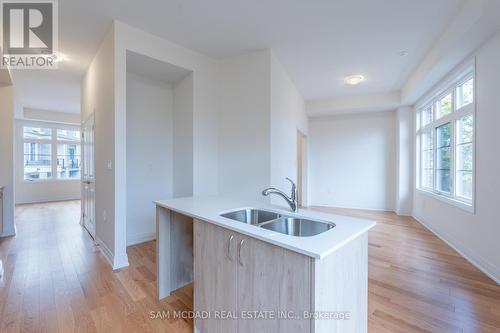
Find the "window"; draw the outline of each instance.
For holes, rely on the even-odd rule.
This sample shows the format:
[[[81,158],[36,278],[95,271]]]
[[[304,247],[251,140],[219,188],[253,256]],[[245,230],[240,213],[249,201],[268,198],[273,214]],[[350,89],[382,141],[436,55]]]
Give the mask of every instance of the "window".
[[[77,144],[58,144],[57,149],[57,172],[58,178],[65,179],[80,179],[80,143]]]
[[[450,176],[451,168],[451,123],[446,124],[442,125],[436,129],[436,134],[437,138],[436,143],[436,190],[441,192],[450,193],[451,189],[451,174]]]
[[[51,145],[46,143],[37,143],[32,142],[28,143],[24,143],[24,180],[50,179],[52,177],[51,162]]]
[[[438,119],[451,113],[452,111],[452,98],[451,93],[445,96],[436,102],[437,114],[436,119]]]
[[[457,187],[457,195],[470,200],[472,199],[473,179],[473,119],[472,115],[467,115],[457,121],[457,165],[456,173]]]
[[[81,162],[80,153],[80,131],[76,129],[60,128],[49,126],[43,127],[22,126],[23,152],[23,170],[24,180],[32,181],[56,179],[79,179]]]
[[[417,173],[417,187],[422,190],[448,200],[472,206],[474,195],[474,112],[475,108],[474,93],[474,75],[473,70],[469,70],[435,97],[417,109],[417,150],[418,154]]]
[[[433,151],[433,131],[428,131],[423,133],[422,134],[422,157],[421,155],[422,161],[422,187],[429,189],[433,189],[434,166]]]

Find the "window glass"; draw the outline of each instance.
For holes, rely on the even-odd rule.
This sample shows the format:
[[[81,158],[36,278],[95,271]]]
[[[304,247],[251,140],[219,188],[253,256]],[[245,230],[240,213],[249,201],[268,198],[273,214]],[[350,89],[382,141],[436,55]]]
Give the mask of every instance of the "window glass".
[[[76,144],[57,144],[57,177],[61,179],[80,179],[80,169],[81,165],[80,152],[80,143]]]
[[[433,110],[432,105],[430,105],[423,109],[422,109],[421,113],[422,127],[424,127],[433,121]]]
[[[421,186],[428,188],[433,188],[434,164],[434,156],[432,131],[423,132],[422,137],[422,143],[421,141],[422,147],[422,177]]]
[[[473,91],[474,87],[473,83],[473,79],[472,78],[467,81],[461,85],[458,86],[456,90],[456,99],[457,109],[463,108],[462,107],[472,103],[474,94]]]
[[[444,89],[445,93],[437,92],[431,102],[418,109],[416,120],[416,138],[419,160],[417,176],[418,187],[424,190],[440,194],[444,197],[450,197],[469,206],[473,203],[475,179],[474,174],[475,168],[474,153],[475,149],[474,140],[476,134],[474,126],[475,80],[472,65]]]
[[[52,178],[52,163],[51,144],[47,143],[29,142],[24,142],[24,180],[31,180],[48,179]]]
[[[436,129],[436,187],[438,191],[442,192],[451,193],[451,177],[450,173],[451,169],[451,123],[448,123],[441,126]]]
[[[80,131],[58,129],[57,132],[57,140],[60,141],[68,141],[79,142],[80,140]]]
[[[23,135],[24,139],[49,140],[52,138],[52,133],[51,129],[47,128],[27,127],[23,127]]]
[[[437,101],[436,106],[437,110],[436,119],[438,119],[451,113],[452,111],[452,94],[450,93],[439,100]]]
[[[456,163],[456,175],[457,181],[456,194],[461,197],[472,199],[473,179],[473,119],[472,115],[468,115],[457,121],[457,132]]]

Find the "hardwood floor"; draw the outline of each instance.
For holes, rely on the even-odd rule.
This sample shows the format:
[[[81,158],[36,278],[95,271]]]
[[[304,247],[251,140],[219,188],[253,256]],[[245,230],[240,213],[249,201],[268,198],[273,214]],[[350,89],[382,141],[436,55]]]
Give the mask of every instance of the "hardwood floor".
[[[164,318],[162,311],[192,310],[192,286],[184,288],[162,302],[157,301],[155,295],[155,243],[150,242],[128,248],[130,267],[113,272],[87,233],[79,225],[79,201],[57,203],[19,206],[16,210],[17,237],[0,240],[0,259],[4,261],[5,273],[0,283],[0,332],[192,332],[192,321],[188,319]],[[479,271],[444,243],[410,217],[399,217],[392,213],[321,208],[315,209],[375,220],[379,223],[369,234],[369,332],[500,332],[500,287]]]
[[[4,260],[5,272],[4,277],[0,284],[0,332],[177,332],[192,332],[192,321],[180,319],[150,319],[150,311],[180,311],[192,308],[192,286],[177,292],[167,300],[158,303],[155,296],[155,243],[151,242],[128,248],[130,267],[114,272],[96,247],[88,234],[79,224],[80,205],[79,201],[57,203],[19,206],[16,210],[17,237],[0,240],[0,259]]]
[[[315,207],[311,208],[332,213],[368,219],[377,221],[377,226],[369,232],[369,332],[500,332],[500,286],[477,269],[455,251],[411,217],[402,217],[392,213]]]

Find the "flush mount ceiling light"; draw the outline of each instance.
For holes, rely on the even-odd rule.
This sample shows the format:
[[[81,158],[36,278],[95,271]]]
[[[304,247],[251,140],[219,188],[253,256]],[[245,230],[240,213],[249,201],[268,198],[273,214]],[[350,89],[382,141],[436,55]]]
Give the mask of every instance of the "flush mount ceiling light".
[[[366,78],[362,75],[353,75],[345,77],[344,82],[349,85],[356,85],[364,81],[365,79]]]

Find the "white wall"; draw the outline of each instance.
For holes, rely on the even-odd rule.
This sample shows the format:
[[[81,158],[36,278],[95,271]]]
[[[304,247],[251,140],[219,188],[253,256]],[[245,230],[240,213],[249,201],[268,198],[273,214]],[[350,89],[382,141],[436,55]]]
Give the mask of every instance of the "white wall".
[[[193,192],[193,103],[194,99],[193,92],[193,74],[191,74],[180,81],[175,83],[173,89],[173,120],[174,124],[173,135],[173,171],[174,175],[173,180],[173,196],[177,197],[192,196]]]
[[[397,170],[396,181],[397,181],[395,210],[398,215],[412,215],[413,200],[414,176],[413,170],[414,150],[414,135],[415,131],[414,122],[414,113],[412,107],[399,107],[396,112],[397,136],[396,142],[397,146]]]
[[[173,191],[173,94],[172,87],[168,84],[156,81],[131,73],[127,73],[127,186],[127,245],[135,244],[150,240],[155,238],[155,208],[153,201],[159,198],[171,198]]]
[[[296,173],[296,148],[285,152],[283,160],[271,163],[271,93],[279,95],[273,104],[278,113],[275,119],[286,119],[285,110],[295,121],[286,123],[294,130],[276,127],[278,132],[283,131],[284,138],[274,138],[278,150],[291,138],[295,137],[297,127],[306,129],[303,117],[303,101],[282,68],[271,69],[271,52],[267,50],[217,61],[125,24],[115,21],[100,48],[84,79],[82,86],[82,115],[89,114],[94,108],[96,113],[96,206],[97,236],[115,269],[129,264],[126,253],[127,151],[126,147],[127,129],[126,52],[130,51],[191,71],[192,75],[174,88],[174,122],[185,123],[188,130],[192,127],[192,177],[192,186],[186,182],[179,184],[187,187],[187,191],[174,183],[174,194],[185,195],[221,194],[269,201],[261,195],[261,190],[271,184],[271,169],[276,170],[276,179]],[[175,105],[180,109],[192,110],[192,121],[177,118]],[[174,179],[176,169],[182,167],[187,160],[176,159],[176,131],[174,128]],[[176,95],[191,96],[192,105],[176,102]],[[108,159],[112,165],[110,169],[106,167]],[[272,76],[275,84],[271,90]],[[296,147],[296,138],[292,144]]]
[[[217,131],[216,126],[217,104],[217,76],[218,66],[215,60],[115,20],[114,25],[115,32],[114,82],[115,103],[114,108],[114,132],[115,184],[114,188],[115,214],[115,242],[114,255],[122,258],[126,258],[126,158],[126,119],[125,115],[126,105],[126,56],[128,50],[193,72],[193,89],[192,134],[193,146],[192,150],[193,158],[193,194],[217,194]],[[114,267],[126,265],[125,260]]]
[[[53,122],[68,124],[74,124],[79,125],[81,120],[80,117],[80,113],[74,113],[54,111],[45,110],[29,108],[23,108],[23,115],[22,119],[31,120]]]
[[[500,220],[498,210],[499,200],[500,178],[498,174],[500,169],[499,136],[500,113],[498,99],[498,80],[500,76],[500,32],[494,38],[476,52],[476,188],[476,210],[474,214],[428,196],[417,190],[414,193],[414,203],[413,212],[415,217],[451,244],[465,256],[493,278],[500,283]]]
[[[12,86],[0,86],[0,186],[5,186],[3,193],[3,226],[0,225],[0,236],[10,236],[15,234],[14,219],[14,163],[14,92]]]
[[[221,63],[221,102],[219,116],[219,194],[262,201],[271,201],[275,204],[287,206],[283,199],[275,197],[263,197],[261,193],[263,189],[271,186],[280,188],[288,192],[291,185],[285,180],[286,176],[296,181],[297,173],[297,129],[307,134],[308,124],[303,98],[282,66],[269,49],[224,59]]]
[[[394,210],[395,206],[396,177],[396,119],[395,112],[382,112],[351,115],[343,115],[328,117],[311,118],[309,124],[309,205],[314,205],[383,210]]]
[[[15,119],[16,126],[15,133],[16,137],[15,152],[15,203],[20,204],[70,200],[77,200],[81,198],[81,178],[69,180],[60,180],[56,179],[37,181],[25,181],[22,167],[24,163],[23,130],[23,126],[43,127],[56,129],[57,128],[73,130],[80,130],[80,125],[70,125],[51,122],[47,122],[32,120],[23,120]],[[66,119],[64,114],[57,112],[56,114],[60,114],[62,119]]]
[[[193,114],[192,118],[193,162],[193,194],[217,194],[217,165],[218,161],[217,142],[218,70],[218,62],[210,58],[115,20],[113,25],[103,41],[83,80],[82,89],[82,119],[95,109],[96,115],[96,235],[103,250],[115,269],[128,265],[128,258],[126,252],[126,204],[127,200],[126,141],[127,133],[126,116],[126,55],[128,50],[193,72]],[[107,169],[108,159],[113,167]]]
[[[290,187],[290,183],[284,179],[288,177],[297,182],[297,129],[307,136],[308,132],[308,120],[305,110],[305,104],[303,98],[290,78],[288,74],[275,56],[271,54],[271,84],[270,88],[271,94],[271,112],[270,116],[271,128],[271,133],[270,154],[271,164],[270,185],[282,189],[285,193],[289,193]],[[286,205],[283,199],[273,196],[270,202],[280,205]],[[307,183],[303,185],[307,194]],[[304,172],[307,172],[307,165],[304,165]],[[304,153],[307,154],[307,147],[304,147]]]
[[[128,265],[128,260],[125,251],[117,252],[115,241],[116,236],[115,215],[116,208],[115,201],[115,173],[114,169],[116,165],[115,154],[115,75],[114,27],[112,27],[105,36],[99,48],[82,81],[81,105],[81,117],[82,121],[86,120],[91,113],[95,112],[95,189],[96,239],[114,268]],[[125,225],[123,225],[123,250],[126,242]],[[111,168],[108,170],[108,160],[111,161]],[[123,84],[125,85],[126,73],[124,72]],[[125,213],[125,205],[119,208]],[[120,188],[121,192],[125,196],[125,189]],[[127,174],[121,174],[121,178],[125,178]],[[121,139],[125,144],[125,138]],[[121,222],[125,224],[125,218]],[[125,164],[126,160],[120,163]]]
[[[221,74],[221,102],[218,115],[219,123],[219,149],[219,194],[227,196],[266,201],[270,200],[261,195],[262,190],[270,185],[270,83],[270,51],[260,51],[225,59],[222,63]]]

